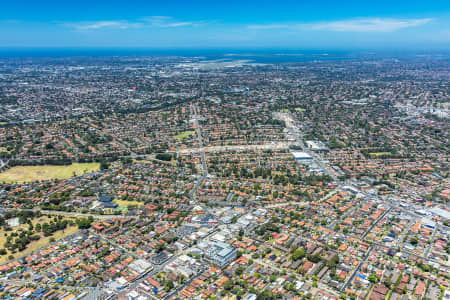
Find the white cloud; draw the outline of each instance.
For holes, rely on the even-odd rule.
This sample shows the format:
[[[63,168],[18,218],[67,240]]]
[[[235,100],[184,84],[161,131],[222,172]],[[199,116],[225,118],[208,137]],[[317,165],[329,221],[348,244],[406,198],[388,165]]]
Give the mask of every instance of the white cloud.
[[[125,21],[121,20],[115,21],[98,21],[86,22],[68,23],[64,23],[64,25],[71,27],[77,30],[85,30],[110,29],[123,29],[147,27],[170,28],[192,26],[197,26],[203,24],[200,22],[192,22],[180,21],[176,20],[171,17],[167,16],[152,16],[143,18],[138,21],[134,22]]]
[[[318,30],[334,31],[347,32],[390,32],[410,27],[414,27],[422,25],[429,23],[432,19],[428,18],[418,19],[404,19],[370,18],[365,18],[363,19],[344,20],[340,21],[324,22],[309,24],[305,24],[301,26],[307,29]]]
[[[192,22],[184,22],[176,20],[171,17],[167,16],[152,16],[144,18],[141,20],[150,25],[150,26],[164,28],[177,27],[192,26],[196,26],[201,24],[202,23]]]
[[[268,29],[276,29],[285,28],[289,28],[289,25],[275,24],[269,24],[267,25],[251,25],[247,26],[247,28],[252,29],[258,29],[256,30],[263,29],[261,30]]]
[[[126,21],[96,21],[92,22],[88,22],[72,23],[66,24],[67,25],[74,28],[78,30],[91,30],[109,28],[126,29],[134,27],[138,27],[140,25],[137,23],[130,23]]]
[[[248,29],[264,30],[267,29],[279,29],[304,30],[320,30],[325,31],[348,32],[391,32],[410,27],[414,27],[426,24],[432,21],[432,18],[412,19],[377,18],[360,18],[358,19],[354,19],[326,22],[304,23],[278,24],[252,25],[247,26]]]

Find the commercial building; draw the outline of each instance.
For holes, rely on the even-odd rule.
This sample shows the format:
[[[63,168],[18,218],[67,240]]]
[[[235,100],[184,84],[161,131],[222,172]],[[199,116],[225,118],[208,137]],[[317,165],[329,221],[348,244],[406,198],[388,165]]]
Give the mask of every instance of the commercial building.
[[[304,163],[308,163],[312,162],[312,156],[305,152],[299,152],[295,151],[297,152],[292,152],[292,154],[296,160],[297,162]]]
[[[308,140],[310,141],[306,141],[306,145],[313,151],[329,151],[328,147],[322,142],[320,141],[316,141]]]
[[[209,247],[205,249],[205,253],[208,260],[218,265],[222,268],[228,264],[236,258],[237,253],[237,249],[233,246],[223,242],[215,242],[208,244]]]

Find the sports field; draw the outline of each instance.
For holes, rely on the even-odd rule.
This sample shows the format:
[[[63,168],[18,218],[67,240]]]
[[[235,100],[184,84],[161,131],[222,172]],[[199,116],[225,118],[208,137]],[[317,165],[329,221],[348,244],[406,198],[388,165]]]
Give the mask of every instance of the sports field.
[[[50,244],[50,239],[58,240],[75,233],[78,231],[78,227],[75,225],[73,226],[68,226],[65,230],[61,230],[54,232],[51,236],[45,237],[42,232],[34,233],[41,237],[39,240],[30,242],[24,250],[15,253],[11,253],[8,249],[6,255],[0,256],[0,264],[3,264],[9,261],[9,255],[13,255],[16,259],[24,256],[37,250]],[[31,221],[34,227],[37,223],[43,224],[45,222],[48,223],[51,219],[45,216],[39,218],[35,218]],[[6,239],[4,230],[0,230],[0,248],[4,248],[4,246]],[[21,225],[12,228],[14,230],[20,231],[28,228],[28,224],[21,224]],[[71,220],[71,218],[67,218],[67,220]]]
[[[96,171],[100,168],[100,163],[73,163],[75,164],[65,166],[53,165],[31,166],[15,166],[1,173],[0,174],[0,182],[13,183],[19,183],[44,180],[61,179],[66,179],[75,176]]]
[[[184,132],[183,132],[173,137],[177,139],[182,139],[190,136],[194,134],[196,132],[194,131],[186,131]]]
[[[297,107],[293,109],[296,111],[299,112],[306,112],[306,109],[299,107]],[[290,111],[289,109],[281,109],[280,112],[282,113],[286,113]]]
[[[116,203],[121,207],[135,206],[139,207],[145,204],[143,203],[145,202],[134,201],[118,200],[116,200],[112,201]]]
[[[387,157],[392,155],[392,153],[390,152],[379,152],[375,153],[369,153],[369,155],[373,158],[377,158],[382,156]]]

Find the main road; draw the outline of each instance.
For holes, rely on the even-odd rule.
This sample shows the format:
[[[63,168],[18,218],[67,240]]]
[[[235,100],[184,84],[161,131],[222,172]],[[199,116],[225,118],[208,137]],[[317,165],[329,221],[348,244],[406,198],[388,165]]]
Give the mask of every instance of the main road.
[[[179,149],[176,153],[183,154],[187,154],[199,152],[206,152],[210,153],[215,152],[238,151],[247,150],[259,150],[284,149],[288,149],[292,143],[288,142],[270,142],[272,143],[258,144],[235,145],[215,146],[210,146],[206,147],[194,148]]]
[[[337,178],[334,171],[330,167],[329,165],[324,163],[322,157],[318,154],[312,151],[309,151],[308,147],[304,144],[303,135],[301,131],[297,126],[290,113],[284,113],[278,112],[274,113],[274,117],[280,120],[285,122],[286,128],[288,130],[289,134],[293,136],[304,152],[308,153],[312,157],[314,162],[330,176],[337,182]]]
[[[345,292],[346,289],[358,272],[363,264],[366,262],[370,254],[371,253],[375,246],[375,244],[372,244],[366,253],[366,254],[359,264],[350,277],[341,288],[341,292]]]
[[[201,157],[202,167],[202,176],[199,178],[194,187],[190,192],[189,195],[192,201],[195,203],[197,202],[196,197],[196,192],[200,186],[201,186],[208,175],[208,172],[206,164],[206,160],[205,151],[201,150],[203,149],[203,143],[200,125],[199,126],[198,117],[196,103],[192,104],[194,126],[196,127],[196,130],[198,142],[199,147],[198,147],[196,152],[199,152]]]
[[[88,213],[70,212],[63,211],[49,210],[43,210],[39,208],[28,209],[18,208],[6,208],[3,210],[8,211],[22,211],[41,212],[42,214],[53,215],[58,215],[70,217],[92,217],[95,219],[104,219],[102,220],[115,218],[128,219],[134,219],[138,218],[138,216],[134,216],[114,215],[110,215],[92,214]]]

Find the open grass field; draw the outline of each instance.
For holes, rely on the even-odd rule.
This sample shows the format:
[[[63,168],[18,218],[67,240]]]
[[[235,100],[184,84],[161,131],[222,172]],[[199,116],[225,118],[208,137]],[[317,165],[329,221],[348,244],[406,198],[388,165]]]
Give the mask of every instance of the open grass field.
[[[14,253],[10,253],[7,249],[7,255],[0,256],[0,265],[5,263],[9,261],[9,256],[13,255],[15,259],[22,257],[37,250],[50,244],[51,237],[56,240],[56,241],[74,233],[78,232],[78,228],[75,224],[74,226],[68,227],[63,231],[58,231],[54,232],[52,236],[45,237],[42,232],[36,233],[41,236],[41,238],[28,244],[26,249],[22,251]],[[44,222],[48,222],[52,219],[45,216],[41,216],[43,217],[33,219],[32,222],[34,226],[38,223],[44,224]],[[0,248],[4,249],[4,245],[6,241],[6,238],[3,230],[0,230]],[[13,228],[13,230],[19,230],[23,229],[28,228],[28,224],[22,224]]]
[[[393,154],[389,152],[378,152],[376,153],[369,153],[369,155],[373,158],[377,158],[383,156],[390,156]]]
[[[157,159],[153,158],[149,158],[151,159],[142,159],[136,160],[138,159],[133,159],[133,163],[144,163],[151,164]]]
[[[144,205],[144,202],[134,201],[117,200],[112,201],[116,203],[120,206],[118,207],[127,207],[131,205],[135,205],[135,206],[139,207]]]
[[[300,107],[296,107],[295,110],[295,111],[300,112],[304,112],[307,110],[305,109]],[[291,110],[287,109],[281,109],[280,112],[285,113],[289,112]]]
[[[194,131],[187,131],[183,132],[179,134],[174,136],[174,138],[179,139],[183,139],[192,135],[196,132]]]
[[[0,182],[13,183],[19,183],[43,180],[60,179],[66,179],[75,176],[96,171],[100,168],[100,163],[73,163],[75,164],[64,166],[49,165],[35,166],[16,166],[9,169],[4,172],[0,173]]]

